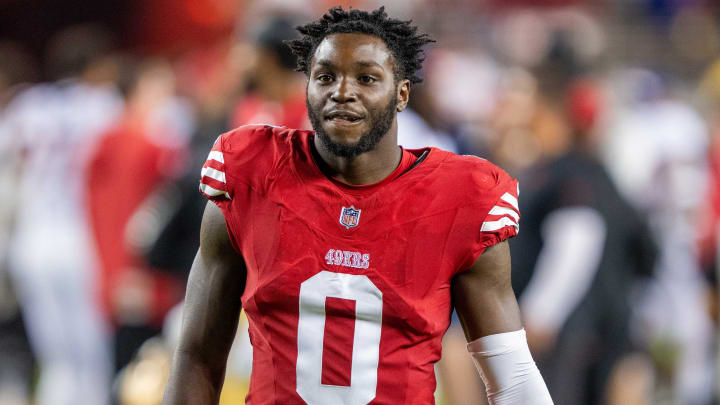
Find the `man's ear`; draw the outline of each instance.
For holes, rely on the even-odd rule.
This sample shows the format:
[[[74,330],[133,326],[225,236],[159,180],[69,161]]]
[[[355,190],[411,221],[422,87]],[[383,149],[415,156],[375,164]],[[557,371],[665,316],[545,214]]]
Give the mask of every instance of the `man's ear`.
[[[396,108],[397,112],[401,112],[406,108],[409,101],[410,87],[410,81],[406,79],[402,79],[399,83],[397,87],[397,106]]]

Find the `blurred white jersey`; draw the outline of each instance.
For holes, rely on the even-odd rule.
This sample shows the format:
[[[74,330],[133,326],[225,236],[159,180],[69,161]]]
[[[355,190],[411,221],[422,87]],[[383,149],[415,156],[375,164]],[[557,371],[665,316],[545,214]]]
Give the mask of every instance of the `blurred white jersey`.
[[[85,260],[79,257],[69,257],[87,249],[87,230],[82,202],[85,182],[84,169],[89,152],[102,130],[118,117],[122,104],[119,95],[108,87],[93,87],[78,83],[68,82],[57,85],[53,84],[37,85],[18,95],[5,111],[3,130],[14,150],[22,154],[22,165],[20,187],[9,198],[18,199],[18,208],[16,213],[15,234],[11,255],[22,260]]]
[[[712,323],[704,308],[703,295],[704,287],[695,246],[698,226],[695,222],[706,195],[706,160],[708,144],[708,129],[699,114],[686,103],[672,100],[656,100],[629,106],[621,106],[616,124],[611,126],[605,152],[605,161],[620,191],[646,214],[660,246],[660,255],[653,278],[645,295],[638,304],[636,312],[641,320],[637,332],[644,339],[669,339],[680,346],[678,364],[674,377],[677,403],[690,404],[709,403],[713,379],[712,350]]]
[[[122,107],[122,99],[113,89],[68,81],[55,84],[42,84],[34,86],[16,96],[0,117],[0,133],[2,154],[19,154],[20,176],[18,189],[4,190],[3,201],[16,201],[15,222],[9,249],[9,268],[18,296],[33,349],[37,357],[41,373],[36,395],[37,405],[108,404],[112,364],[110,360],[107,332],[96,295],[93,247],[84,207],[85,173],[86,162],[92,148],[106,127],[117,119]]]

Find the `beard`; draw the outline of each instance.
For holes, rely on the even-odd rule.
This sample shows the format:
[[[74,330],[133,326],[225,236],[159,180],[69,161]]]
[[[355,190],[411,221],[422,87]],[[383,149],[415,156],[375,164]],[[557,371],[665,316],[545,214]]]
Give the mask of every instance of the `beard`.
[[[348,158],[353,158],[363,153],[373,150],[383,137],[387,134],[393,123],[395,116],[397,104],[397,98],[393,97],[383,109],[369,111],[367,118],[371,125],[371,129],[362,135],[358,141],[350,144],[334,142],[322,127],[322,112],[317,112],[313,110],[306,97],[306,105],[309,119],[314,130],[324,146],[331,154],[341,157]]]

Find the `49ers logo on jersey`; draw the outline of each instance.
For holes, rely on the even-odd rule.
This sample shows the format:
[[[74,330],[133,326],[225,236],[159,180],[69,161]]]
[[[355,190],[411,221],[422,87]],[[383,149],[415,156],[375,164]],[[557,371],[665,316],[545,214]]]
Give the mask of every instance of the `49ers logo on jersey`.
[[[331,249],[326,253],[325,258],[326,264],[356,268],[361,269],[365,269],[369,268],[370,254],[363,254],[359,252],[349,251]]]
[[[344,226],[348,229],[358,226],[361,210],[355,209],[352,205],[348,208],[346,207],[342,207],[341,214],[339,220],[340,224]]]

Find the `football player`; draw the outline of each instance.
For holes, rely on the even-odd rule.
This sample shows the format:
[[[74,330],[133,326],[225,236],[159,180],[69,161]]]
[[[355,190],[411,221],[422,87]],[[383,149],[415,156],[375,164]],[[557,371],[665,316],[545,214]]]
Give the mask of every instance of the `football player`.
[[[530,354],[510,281],[510,257],[506,239],[518,233],[518,182],[484,159],[457,155],[435,148],[405,150],[397,144],[397,113],[405,109],[423,59],[422,47],[433,40],[406,21],[389,18],[383,8],[370,12],[332,8],[319,20],[298,28],[303,37],[288,43],[298,58],[298,69],[308,76],[306,100],[313,131],[263,125],[247,125],[219,136],[202,171],[200,190],[212,202],[207,205],[201,230],[201,245],[190,273],[181,335],[164,404],[205,404],[218,403],[228,353],[242,307],[247,313],[254,358],[247,404],[433,404],[435,385],[434,365],[441,356],[441,339],[449,325],[453,306],[457,311],[469,343],[467,348],[481,373],[491,404],[552,404],[550,396]]]

